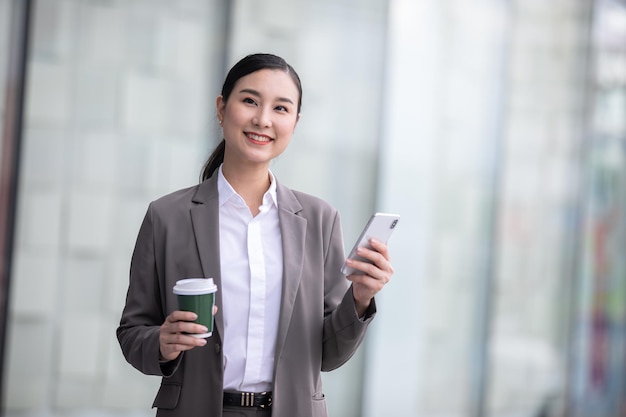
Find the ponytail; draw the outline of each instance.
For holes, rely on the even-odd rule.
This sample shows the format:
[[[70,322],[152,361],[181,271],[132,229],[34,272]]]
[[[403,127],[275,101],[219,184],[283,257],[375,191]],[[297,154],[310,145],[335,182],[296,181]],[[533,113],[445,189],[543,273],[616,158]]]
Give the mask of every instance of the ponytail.
[[[224,161],[225,145],[225,141],[223,138],[214,150],[205,164],[202,171],[201,178],[201,182],[202,182],[211,177],[214,173]]]

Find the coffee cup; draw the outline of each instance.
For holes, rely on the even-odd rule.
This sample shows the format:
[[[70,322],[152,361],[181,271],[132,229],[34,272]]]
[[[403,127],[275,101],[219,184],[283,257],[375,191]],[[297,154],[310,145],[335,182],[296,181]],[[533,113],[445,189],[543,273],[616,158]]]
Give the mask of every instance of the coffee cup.
[[[206,338],[212,336],[213,326],[213,310],[215,303],[215,293],[218,289],[212,278],[189,278],[178,280],[173,288],[173,292],[177,295],[179,310],[193,312],[197,314],[197,319],[193,322],[204,326],[209,330],[205,333],[189,333],[189,335],[198,338]]]

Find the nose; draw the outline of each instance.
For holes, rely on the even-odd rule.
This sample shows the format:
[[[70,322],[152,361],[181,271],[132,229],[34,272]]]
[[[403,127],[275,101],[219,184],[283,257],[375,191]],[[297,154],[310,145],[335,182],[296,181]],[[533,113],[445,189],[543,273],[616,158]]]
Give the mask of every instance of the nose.
[[[262,127],[271,127],[272,124],[270,114],[271,116],[271,114],[270,110],[262,107],[260,107],[252,121],[254,125]]]

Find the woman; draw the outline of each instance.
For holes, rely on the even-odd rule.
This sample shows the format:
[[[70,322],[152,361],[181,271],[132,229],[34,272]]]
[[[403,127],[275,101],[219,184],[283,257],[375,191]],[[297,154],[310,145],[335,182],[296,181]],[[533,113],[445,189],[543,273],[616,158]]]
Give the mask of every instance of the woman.
[[[142,223],[132,258],[128,293],[117,336],[126,359],[143,373],[162,376],[162,383],[154,403],[158,416],[236,416],[315,417],[328,416],[319,373],[339,367],[351,357],[360,344],[375,313],[374,295],[388,282],[393,272],[386,245],[372,241],[373,250],[365,249],[359,254],[373,263],[353,262],[349,263],[364,273],[345,278],[340,271],[345,258],[339,213],[327,203],[315,197],[290,189],[278,182],[270,170],[270,162],[287,148],[300,117],[302,90],[298,75],[282,58],[265,53],[246,56],[230,69],[216,103],[218,119],[224,138],[206,163],[200,184],[163,197],[151,203]],[[214,335],[203,340],[184,333],[204,333],[206,329],[194,323],[195,313],[179,311],[172,290],[176,280],[187,277],[212,277],[218,286]]]

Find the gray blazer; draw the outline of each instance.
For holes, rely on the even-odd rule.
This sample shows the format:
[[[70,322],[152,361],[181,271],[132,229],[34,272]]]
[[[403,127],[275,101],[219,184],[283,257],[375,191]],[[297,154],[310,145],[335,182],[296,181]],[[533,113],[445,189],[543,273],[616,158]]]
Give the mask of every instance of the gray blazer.
[[[171,290],[176,280],[186,277],[212,277],[221,288],[217,174],[200,184],[170,194],[151,203],[141,226],[132,258],[128,293],[117,334],[125,359],[144,374],[162,376],[161,386],[152,406],[158,408],[157,416],[222,417],[223,368],[222,339],[224,332],[223,317],[218,313],[215,317],[215,329],[207,344],[183,353],[175,360],[164,364],[159,362],[159,328],[168,314],[177,309],[177,301]],[[345,258],[339,212],[319,198],[291,190],[278,182],[277,193],[284,260],[281,306],[275,358],[272,417],[327,417],[327,411],[320,373],[340,367],[352,356],[364,338],[367,327],[375,313],[374,301],[363,321],[357,317],[351,287],[339,270]],[[223,300],[219,289],[215,300],[218,306],[238,300]]]

